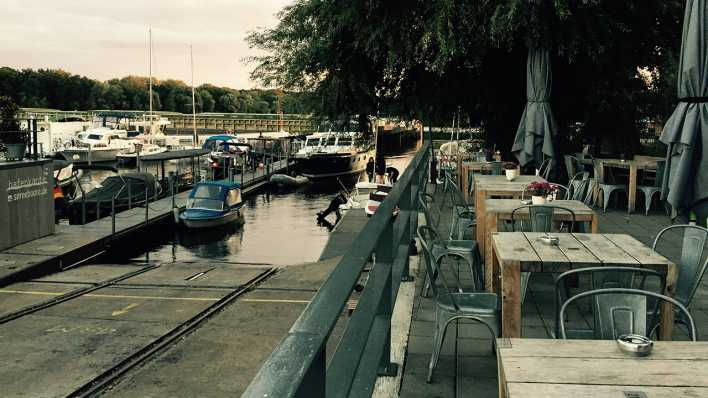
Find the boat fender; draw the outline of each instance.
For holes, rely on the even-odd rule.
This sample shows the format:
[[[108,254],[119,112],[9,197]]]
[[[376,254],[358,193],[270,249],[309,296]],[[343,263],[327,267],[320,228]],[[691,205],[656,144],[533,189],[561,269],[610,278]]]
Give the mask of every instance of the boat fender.
[[[173,213],[175,224],[179,224],[180,220],[180,216],[179,218],[180,212],[178,207],[174,207],[176,208],[173,208]]]

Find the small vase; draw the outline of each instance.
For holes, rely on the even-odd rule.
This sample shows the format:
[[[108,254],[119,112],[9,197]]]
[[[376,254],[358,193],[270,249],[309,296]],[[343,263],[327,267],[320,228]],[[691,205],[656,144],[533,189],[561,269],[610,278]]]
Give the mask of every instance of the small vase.
[[[546,197],[542,196],[532,196],[532,204],[535,205],[541,205],[546,204]]]
[[[508,181],[512,181],[517,177],[518,173],[518,169],[507,169],[505,170],[506,178]]]

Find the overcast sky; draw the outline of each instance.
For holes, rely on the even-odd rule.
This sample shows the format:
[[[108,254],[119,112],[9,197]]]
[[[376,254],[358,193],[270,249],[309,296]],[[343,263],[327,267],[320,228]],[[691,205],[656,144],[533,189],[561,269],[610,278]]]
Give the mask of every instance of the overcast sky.
[[[251,67],[240,62],[243,58],[255,54],[243,40],[248,32],[260,27],[273,27],[277,21],[275,14],[293,0],[0,0],[0,66],[19,68],[55,68],[101,80],[130,75],[148,76],[148,26],[153,28],[153,76],[159,79],[174,78],[190,83],[189,44],[194,46],[195,84],[208,83],[236,88],[250,88],[256,86],[248,77]]]

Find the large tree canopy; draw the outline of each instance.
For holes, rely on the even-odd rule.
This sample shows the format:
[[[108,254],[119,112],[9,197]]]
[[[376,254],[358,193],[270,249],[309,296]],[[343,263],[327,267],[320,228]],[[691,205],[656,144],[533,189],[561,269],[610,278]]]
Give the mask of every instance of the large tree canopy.
[[[623,142],[636,143],[637,121],[643,117],[663,117],[672,93],[666,91],[665,76],[674,63],[672,55],[678,53],[683,2],[678,0],[500,0],[496,1],[442,0],[296,0],[280,12],[277,26],[252,33],[247,39],[251,46],[265,51],[265,55],[250,59],[256,65],[251,76],[268,85],[303,91],[322,99],[318,111],[333,118],[357,114],[393,113],[439,123],[450,120],[454,111],[460,106],[473,122],[483,122],[491,138],[507,151],[525,101],[525,59],[527,47],[548,47],[553,57],[554,85],[553,107],[561,127],[582,121],[599,143],[608,137],[627,136]],[[650,71],[655,78],[650,85],[639,76],[638,67]]]

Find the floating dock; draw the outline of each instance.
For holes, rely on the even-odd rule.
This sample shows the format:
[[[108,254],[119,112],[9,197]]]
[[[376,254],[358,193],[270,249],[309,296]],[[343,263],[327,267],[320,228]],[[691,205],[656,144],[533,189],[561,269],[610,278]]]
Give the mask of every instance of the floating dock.
[[[104,253],[112,244],[161,224],[174,222],[173,202],[177,209],[184,208],[189,191],[174,195],[150,203],[148,209],[144,207],[136,207],[116,214],[114,228],[113,217],[107,217],[82,225],[57,225],[54,234],[15,246],[0,252],[0,286],[30,277],[70,268],[90,260]],[[281,160],[273,163],[269,169],[258,169],[252,172],[234,176],[235,181],[242,182],[244,196],[259,189],[267,183],[271,174],[286,170],[288,166],[287,160]]]

